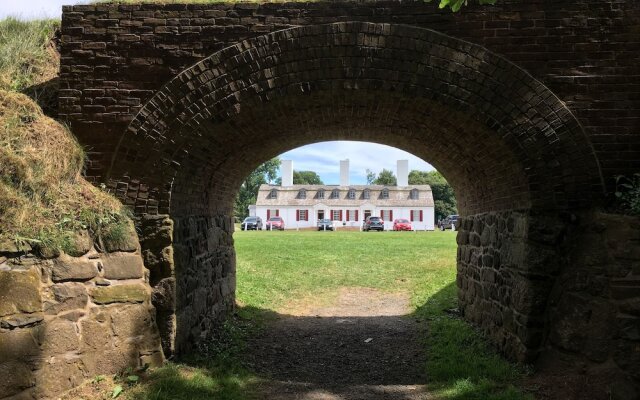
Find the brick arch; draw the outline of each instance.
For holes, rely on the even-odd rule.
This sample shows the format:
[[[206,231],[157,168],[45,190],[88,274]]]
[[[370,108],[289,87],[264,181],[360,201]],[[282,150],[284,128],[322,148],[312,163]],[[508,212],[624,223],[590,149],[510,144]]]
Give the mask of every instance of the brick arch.
[[[318,140],[346,139],[374,141],[405,149],[433,163],[452,181],[461,199],[461,209],[467,214],[508,209],[565,209],[589,205],[602,194],[600,174],[594,151],[574,116],[544,85],[513,64],[481,47],[426,29],[400,25],[350,22],[293,28],[250,39],[224,49],[188,68],[165,85],[141,110],[122,137],[113,159],[109,177],[120,181],[125,176],[151,186],[151,197],[138,198],[134,191],[127,202],[146,212],[159,205],[161,211],[184,215],[228,212],[237,186],[256,164],[282,151]]]
[[[127,128],[116,149],[107,177],[113,182],[129,182],[121,196],[140,213],[167,213],[175,223],[174,233],[176,309],[164,310],[158,305],[161,316],[175,317],[177,330],[164,332],[165,344],[174,341],[177,351],[186,351],[195,342],[217,328],[216,320],[234,305],[235,259],[232,236],[232,202],[241,180],[260,163],[291,148],[318,141],[342,139],[378,142],[404,149],[428,161],[444,173],[457,191],[463,216],[457,260],[460,307],[465,317],[483,326],[497,345],[514,359],[529,360],[543,347],[546,302],[558,270],[557,236],[547,233],[558,229],[557,213],[570,209],[591,207],[602,195],[600,171],[593,149],[576,119],[549,89],[516,65],[482,47],[426,29],[403,25],[348,22],[291,28],[243,41],[213,54],[177,75],[150,99]]]

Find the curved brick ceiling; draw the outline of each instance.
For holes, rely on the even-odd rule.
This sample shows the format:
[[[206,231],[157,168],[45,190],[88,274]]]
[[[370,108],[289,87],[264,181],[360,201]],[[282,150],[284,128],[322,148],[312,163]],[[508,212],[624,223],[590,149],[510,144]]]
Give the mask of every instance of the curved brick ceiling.
[[[111,180],[131,179],[151,186],[150,197],[129,199],[140,211],[151,200],[160,203],[160,211],[181,215],[203,215],[228,212],[242,179],[262,162],[289,149],[313,142],[342,139],[378,142],[401,148],[429,161],[447,177],[456,190],[462,214],[511,209],[562,209],[592,204],[602,193],[599,170],[593,150],[575,118],[545,86],[515,65],[477,45],[425,29],[401,25],[348,22],[286,29],[239,43],[214,54],[176,76],[143,107],[121,139],[110,170]]]

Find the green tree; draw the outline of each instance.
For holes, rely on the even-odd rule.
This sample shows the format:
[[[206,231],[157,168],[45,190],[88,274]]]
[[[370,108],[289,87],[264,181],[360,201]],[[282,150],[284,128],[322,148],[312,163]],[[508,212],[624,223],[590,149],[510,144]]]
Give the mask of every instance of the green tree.
[[[468,0],[440,0],[439,4],[439,8],[449,7],[453,12],[457,12],[464,4],[465,6],[468,4]],[[491,4],[495,4],[497,0],[477,0],[478,3],[482,5]],[[433,0],[426,0],[427,2],[431,2]]]
[[[376,179],[376,174],[372,171],[368,169],[366,169],[366,180],[368,185],[372,185]]]
[[[408,180],[410,185],[430,185],[431,187],[434,199],[434,208],[436,220],[442,219],[449,215],[458,213],[457,208],[457,204],[453,189],[439,171],[424,171],[412,170],[409,174]]]
[[[299,171],[293,170],[293,185],[322,185],[324,184],[320,177],[316,172],[310,171]],[[282,178],[278,177],[275,181],[275,185],[282,185]]]
[[[316,172],[312,171],[295,171],[294,169],[293,176],[293,183],[296,184],[319,185],[323,185],[323,182],[320,177]]]
[[[276,157],[264,163],[246,177],[240,187],[234,206],[234,212],[236,220],[242,220],[248,216],[248,205],[255,204],[260,185],[273,182],[277,175],[278,169],[280,165],[280,159]]]
[[[384,168],[377,176],[371,171],[367,169],[366,171],[367,177],[367,183],[370,184],[392,186],[397,186],[397,180],[393,172]]]

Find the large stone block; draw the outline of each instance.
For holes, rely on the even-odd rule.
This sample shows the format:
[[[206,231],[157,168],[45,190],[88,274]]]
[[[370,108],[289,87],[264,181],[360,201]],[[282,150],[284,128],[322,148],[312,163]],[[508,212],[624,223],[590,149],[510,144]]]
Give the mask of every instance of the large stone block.
[[[137,279],[143,277],[144,267],[141,256],[136,254],[122,253],[112,253],[114,254],[109,254],[102,257],[102,261],[104,272],[104,277],[108,279]]]
[[[48,357],[52,355],[62,354],[68,352],[78,351],[80,346],[79,333],[75,323],[64,319],[56,319],[47,322],[44,329],[41,348],[44,355]]]
[[[88,352],[94,352],[96,353],[105,352],[112,347],[112,337],[109,324],[107,323],[91,319],[86,319],[80,322],[81,332],[82,349],[83,353]]]
[[[98,275],[98,269],[95,262],[86,260],[77,260],[66,257],[58,259],[53,264],[51,272],[53,282],[74,281],[87,281],[92,279]]]
[[[49,301],[45,301],[44,308],[46,314],[51,315],[56,315],[62,312],[78,309],[83,309],[86,307],[88,300],[87,290],[84,284],[76,282],[67,282],[65,283],[56,284],[51,287],[51,292],[54,298]]]
[[[104,287],[98,287],[92,288],[90,293],[93,300],[96,304],[127,303],[140,303],[149,299],[150,295],[149,291],[146,286],[139,284],[127,284],[125,285],[116,285]]]
[[[25,271],[21,270],[10,270],[6,271],[0,270],[0,317],[18,313],[32,313],[42,311],[42,302],[40,290],[40,274],[35,267]]]
[[[81,359],[70,357],[50,357],[42,364],[41,368],[33,372],[35,378],[37,383],[35,394],[37,399],[46,398],[51,398],[81,384],[85,378]]]
[[[33,328],[6,330],[8,331],[0,331],[0,362],[6,362],[12,360],[18,360],[22,362],[28,362],[37,359],[40,354],[40,348],[39,343],[41,340],[43,330],[42,327],[34,327]]]
[[[17,360],[9,361],[2,360],[0,363],[0,394],[3,398],[15,395],[31,387],[35,386],[35,379],[29,366],[22,362]]]

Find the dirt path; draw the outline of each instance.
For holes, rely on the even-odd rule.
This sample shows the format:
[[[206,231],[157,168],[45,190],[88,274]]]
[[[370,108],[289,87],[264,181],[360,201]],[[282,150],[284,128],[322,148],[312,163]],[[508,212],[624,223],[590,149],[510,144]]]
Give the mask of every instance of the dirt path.
[[[408,295],[390,294],[367,288],[343,288],[334,303],[324,308],[297,307],[288,315],[281,315],[269,323],[262,336],[251,339],[246,362],[258,373],[271,379],[259,387],[260,399],[279,400],[378,400],[408,400],[427,399],[424,371],[425,360],[419,336],[419,325],[407,315],[410,311]]]

